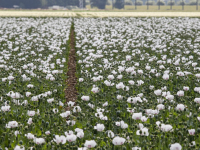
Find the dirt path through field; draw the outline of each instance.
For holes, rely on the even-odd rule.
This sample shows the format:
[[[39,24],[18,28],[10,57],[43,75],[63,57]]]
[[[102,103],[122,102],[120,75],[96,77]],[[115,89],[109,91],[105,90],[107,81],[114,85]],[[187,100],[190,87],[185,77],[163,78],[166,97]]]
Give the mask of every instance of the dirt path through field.
[[[73,23],[70,31],[70,49],[68,61],[68,70],[67,75],[68,77],[66,83],[67,81],[67,87],[65,92],[66,96],[66,102],[73,101],[74,103],[77,97],[77,91],[75,85],[76,87],[77,79],[75,74],[76,72],[76,59],[75,42],[75,35],[74,28]]]

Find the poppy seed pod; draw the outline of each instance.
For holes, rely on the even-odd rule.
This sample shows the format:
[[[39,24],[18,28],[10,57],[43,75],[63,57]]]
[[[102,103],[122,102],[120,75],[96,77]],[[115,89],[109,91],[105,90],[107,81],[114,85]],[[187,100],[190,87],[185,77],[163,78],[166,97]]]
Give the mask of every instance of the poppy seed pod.
[[[19,144],[22,145],[23,143],[22,139],[21,141],[20,139]]]

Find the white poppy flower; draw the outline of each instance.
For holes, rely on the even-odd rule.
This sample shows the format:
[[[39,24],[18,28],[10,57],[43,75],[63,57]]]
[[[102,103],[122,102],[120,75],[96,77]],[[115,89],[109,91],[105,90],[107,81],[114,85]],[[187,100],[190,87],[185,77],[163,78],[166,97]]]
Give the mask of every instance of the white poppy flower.
[[[192,129],[188,130],[189,134],[191,135],[195,135],[195,129]]]
[[[181,150],[182,148],[182,146],[178,143],[174,143],[176,144],[171,144],[170,149],[171,150]]]
[[[122,129],[124,129],[128,128],[128,124],[123,121],[121,121],[120,125]]]
[[[142,116],[141,119],[142,122],[146,122],[148,118],[144,116]]]
[[[48,104],[49,103],[52,103],[54,100],[54,98],[49,98],[51,99],[47,99]]]
[[[130,61],[131,60],[131,56],[129,55],[126,56],[126,61]]]
[[[188,86],[184,86],[183,89],[185,91],[189,91],[189,87]]]
[[[177,110],[184,111],[185,107],[183,104],[178,104],[176,108],[175,109]]]
[[[125,85],[121,82],[118,84],[116,84],[116,88],[119,89],[124,89],[125,87]]]
[[[7,125],[6,123],[6,128],[13,128],[18,127],[18,122],[14,121],[10,121],[10,123],[9,121]]]
[[[195,98],[194,101],[195,102],[200,104],[200,98]]]
[[[140,80],[137,81],[137,86],[142,86],[140,85],[144,84],[144,81]]]
[[[133,113],[132,118],[132,119],[136,120],[140,120],[142,116],[142,113]]]
[[[93,140],[88,141],[90,140],[86,140],[86,141],[84,145],[84,146],[88,148],[92,148],[96,146],[98,144]]]
[[[101,106],[105,107],[108,106],[108,102],[106,102]]]
[[[168,74],[164,74],[162,78],[165,80],[169,80],[169,75]]]
[[[95,106],[94,104],[88,103],[88,106],[92,108],[96,107]]]
[[[158,96],[162,94],[162,90],[158,89],[159,90],[155,90],[154,93],[154,94]]]
[[[28,109],[27,115],[30,116],[34,116],[35,115],[35,111],[29,111]]]
[[[34,143],[38,144],[36,145],[40,145],[44,143],[45,143],[45,142],[44,138],[34,138]]]
[[[171,100],[175,99],[174,98],[174,96],[172,95],[168,95],[167,94],[166,99]]]
[[[162,110],[166,108],[165,107],[163,104],[158,104],[157,107],[158,110]]]
[[[58,144],[65,144],[66,142],[66,137],[62,135],[61,136],[57,135],[55,135],[55,138],[53,140]]]
[[[151,84],[149,87],[150,90],[153,90],[154,88],[153,84],[152,86]]]
[[[117,79],[122,79],[123,75],[119,75],[118,74]]]
[[[141,150],[141,147],[132,147],[132,150]]]
[[[67,123],[67,124],[72,126],[75,125],[76,121],[72,120],[69,120],[65,122]]]
[[[18,146],[18,145],[13,149],[16,150],[25,150],[25,147],[23,146]]]
[[[177,95],[181,97],[182,96],[184,96],[184,91],[181,90],[177,92]]]
[[[71,135],[67,135],[66,139],[68,142],[72,142],[76,141],[77,137],[76,135],[72,134]]]
[[[117,99],[120,100],[124,99],[123,98],[123,96],[119,95],[117,95]]]
[[[29,97],[31,94],[31,92],[26,92],[26,97]]]
[[[131,85],[134,85],[136,83],[132,80],[130,80],[127,82]]]
[[[81,112],[81,110],[80,106],[76,106],[73,108],[73,112]]]
[[[85,80],[83,78],[79,78],[79,82],[83,82]]]
[[[61,117],[64,118],[68,117],[71,113],[70,111],[66,111],[66,112],[60,114]]]
[[[4,113],[5,112],[10,111],[10,106],[2,106],[1,109]]]
[[[112,75],[108,75],[108,79],[111,80],[115,79],[114,78],[114,76]]]
[[[82,96],[81,99],[85,101],[89,101],[90,99],[90,97],[88,96]]]
[[[32,120],[32,118],[29,118],[27,123],[29,124],[29,125],[33,123]]]
[[[30,133],[24,135],[29,139],[34,139],[34,135]]]
[[[94,93],[98,93],[99,92],[99,88],[97,87],[93,87],[91,91]]]
[[[110,130],[106,131],[108,132],[108,137],[113,138],[114,137],[114,133]]]
[[[87,150],[87,147],[82,147],[84,148],[80,147],[82,148],[78,148],[78,150]]]
[[[75,102],[70,101],[66,103],[68,104],[69,108],[70,107],[74,106]]]
[[[123,145],[125,142],[126,141],[125,138],[119,137],[118,136],[116,137],[112,140],[112,143],[115,145]]]
[[[137,130],[136,134],[139,135],[144,136],[148,136],[149,134],[148,129],[147,128],[143,128],[139,130]]]
[[[172,126],[167,124],[168,125],[162,124],[161,125],[161,130],[164,132],[172,131],[173,127]]]
[[[195,77],[200,78],[200,74],[196,74]]]
[[[46,135],[50,135],[51,134],[50,131],[46,131],[45,133]]]
[[[104,124],[96,124],[98,125],[94,126],[94,130],[95,128],[96,130],[101,132],[101,130],[102,132],[105,128]]]
[[[200,117],[197,117],[197,118],[200,123]]]
[[[84,137],[84,133],[85,132],[81,131],[77,133],[77,137],[79,138],[83,138]]]

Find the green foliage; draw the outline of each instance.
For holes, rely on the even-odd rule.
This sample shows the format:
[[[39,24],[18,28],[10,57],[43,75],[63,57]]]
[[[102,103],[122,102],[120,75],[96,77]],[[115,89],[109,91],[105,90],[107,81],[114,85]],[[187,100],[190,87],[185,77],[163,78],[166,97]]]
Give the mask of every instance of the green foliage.
[[[181,0],[181,1],[178,2],[178,5],[186,5],[186,2]]]
[[[124,8],[124,4],[123,0],[116,0],[115,4],[114,2],[114,7],[120,9]]]
[[[111,5],[111,2],[107,1],[106,4],[107,5]]]
[[[36,8],[42,8],[54,5],[65,6],[63,7],[71,5],[74,6],[79,6],[79,0],[8,0],[10,1],[6,0],[0,0],[0,7],[11,8],[13,8],[13,5],[17,5],[21,8],[33,9]],[[83,2],[85,8],[86,3],[85,0]]]
[[[91,7],[96,7],[100,9],[105,9],[105,8],[107,1],[108,0],[92,0],[90,1]]]
[[[138,5],[139,6],[143,5],[143,2],[140,0],[136,0],[136,4],[135,2],[134,5]]]
[[[169,0],[168,5],[175,5],[175,2],[174,1],[170,1]]]
[[[165,5],[165,2],[162,0],[161,0],[157,2],[157,5]]]
[[[41,0],[41,6],[43,7],[47,6],[48,3],[47,0]]]
[[[191,0],[189,3],[189,5],[197,5],[197,1],[195,0]]]
[[[22,7],[30,9],[28,8],[37,8],[41,6],[41,1],[39,0],[33,0],[35,1],[31,0],[8,0],[10,1],[5,0],[1,0],[0,2],[0,6],[2,7],[13,8],[13,5],[18,5]]]

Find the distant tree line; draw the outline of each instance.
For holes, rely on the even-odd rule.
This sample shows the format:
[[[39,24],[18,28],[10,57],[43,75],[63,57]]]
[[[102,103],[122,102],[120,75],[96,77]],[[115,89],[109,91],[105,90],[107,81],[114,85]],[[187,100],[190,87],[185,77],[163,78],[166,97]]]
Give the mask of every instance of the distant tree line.
[[[79,0],[0,0],[0,7],[7,8],[13,8],[14,5],[16,5],[20,7],[21,8],[29,9],[40,8],[46,8],[50,6],[57,5],[66,7],[67,6],[78,6],[79,8]],[[108,0],[90,0],[90,3],[91,7],[98,7],[100,9],[105,9],[106,4],[108,4]],[[113,0],[113,6],[117,8],[123,8],[124,6],[124,1],[126,0]],[[83,5],[85,8],[86,4],[86,0],[83,0]]]
[[[105,5],[112,5],[113,8],[123,9],[125,5],[135,5],[135,6],[135,10],[137,8],[136,6],[145,5],[147,5],[147,10],[149,5],[158,5],[160,10],[160,6],[163,5],[167,5],[171,6],[176,5],[183,5],[181,6],[188,5],[197,5],[198,8],[198,3],[200,6],[200,0],[90,0],[90,3],[91,7],[96,7],[100,9],[105,9]]]
[[[13,5],[17,5],[21,8],[31,9],[38,8],[46,8],[50,6],[57,5],[66,7],[67,6],[79,6],[79,0],[0,0],[0,7],[7,8],[13,8]],[[85,6],[85,0],[83,0],[84,4],[84,8]]]
[[[186,1],[184,0],[149,0],[116,0],[88,0],[87,3],[87,4],[91,5],[92,9],[94,7],[96,7],[100,9],[105,9],[105,6],[108,5],[112,5],[113,8],[123,9],[124,7],[124,5],[135,5],[135,7],[138,5],[171,5],[171,6],[176,4],[181,5],[187,5],[185,4],[193,5],[197,5],[199,0],[185,0],[187,1],[189,1],[189,3],[184,2]],[[47,8],[50,6],[56,5],[65,7],[68,6],[78,6],[79,8],[79,0],[0,0],[0,7],[7,8],[13,8],[14,5],[16,5],[20,7],[21,8],[29,9],[42,8]],[[87,6],[86,5],[86,0],[83,0],[83,7]]]
[[[111,4],[107,1],[109,0],[90,0],[90,3],[91,7],[96,7],[100,9],[105,9],[106,4]],[[112,2],[113,8],[117,8],[120,9],[124,8],[125,3],[126,5],[125,0],[112,0]]]

